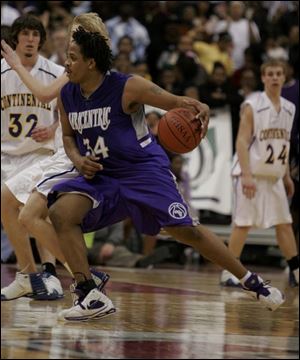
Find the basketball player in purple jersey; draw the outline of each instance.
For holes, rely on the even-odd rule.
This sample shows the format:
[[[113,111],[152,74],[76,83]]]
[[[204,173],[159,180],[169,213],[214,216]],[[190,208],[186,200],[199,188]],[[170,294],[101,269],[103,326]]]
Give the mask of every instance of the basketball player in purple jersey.
[[[74,179],[55,185],[48,196],[51,220],[57,232],[66,260],[75,276],[78,299],[71,308],[62,311],[59,316],[66,320],[85,320],[104,316],[114,311],[113,303],[97,289],[90,273],[86,255],[86,249],[82,233],[96,230],[130,217],[138,230],[142,233],[152,235],[157,234],[162,228],[179,241],[193,247],[208,259],[233,273],[239,278],[244,289],[257,300],[261,302],[270,310],[274,310],[284,302],[282,293],[277,289],[265,284],[259,276],[250,272],[237,260],[233,257],[221,240],[203,226],[195,223],[189,215],[187,206],[178,191],[174,177],[169,169],[169,161],[163,150],[150,134],[145,121],[143,103],[167,110],[177,107],[191,108],[202,122],[204,136],[207,130],[209,111],[208,107],[196,100],[186,97],[172,95],[151,82],[138,76],[132,76],[110,71],[112,57],[111,50],[101,33],[88,33],[80,27],[73,34],[69,46],[66,67],[70,81],[62,89],[59,103],[63,133],[64,146],[67,154],[82,175]]]

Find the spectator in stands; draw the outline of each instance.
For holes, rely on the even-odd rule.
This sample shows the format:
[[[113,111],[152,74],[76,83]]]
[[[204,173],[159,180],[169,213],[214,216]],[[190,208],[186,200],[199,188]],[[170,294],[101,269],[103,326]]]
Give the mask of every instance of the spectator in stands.
[[[185,34],[199,23],[198,14],[198,10],[195,4],[189,4],[184,2],[180,2],[183,3],[180,13],[180,20],[181,26],[180,28],[181,32]]]
[[[162,69],[171,66],[176,66],[177,69],[178,81],[182,82],[182,86],[185,86],[184,83],[187,83],[193,80],[193,81],[199,85],[202,85],[207,79],[207,75],[206,71],[198,59],[197,55],[193,49],[193,41],[188,35],[180,36],[179,40],[176,46],[172,46],[168,49],[162,53],[157,62],[158,69]]]
[[[115,56],[113,64],[113,69],[115,69],[115,70],[126,74],[130,74],[132,72],[133,68],[132,69],[132,64],[130,61],[130,59],[127,53],[119,53],[119,54]]]
[[[209,31],[207,28],[208,22],[210,15],[211,6],[209,1],[199,1],[195,3],[195,5],[197,9],[197,17],[193,19],[193,27],[192,29],[188,31],[187,35],[194,39],[195,40],[200,41],[204,41],[207,39]]]
[[[179,94],[181,91],[180,85],[178,82],[178,78],[177,71],[176,67],[171,67],[171,66],[161,70],[157,83],[164,89],[175,94]]]
[[[227,2],[223,1],[215,2],[212,6],[212,12],[209,17],[208,20],[205,25],[205,29],[207,36],[206,40],[211,39],[212,35],[216,34],[216,28],[220,27],[219,26],[219,23],[228,18],[228,9]],[[227,29],[226,29],[218,31],[227,31]]]
[[[289,62],[293,67],[294,74],[296,78],[299,78],[299,25],[295,25],[290,28],[289,35],[288,50],[289,58]]]
[[[214,31],[217,33],[223,32],[227,30],[232,37],[233,41],[233,48],[232,57],[234,64],[234,69],[240,69],[244,64],[244,50],[249,47],[253,43],[258,43],[260,39],[259,29],[255,23],[249,19],[244,18],[245,8],[245,4],[241,1],[231,1],[229,5],[229,15],[226,20],[223,20],[218,23]]]
[[[299,25],[299,1],[277,1],[271,2],[267,1],[266,3],[269,7],[268,21],[271,29],[275,36],[279,36],[283,34],[289,34],[291,27],[296,26],[294,25]]]
[[[41,1],[37,2],[41,21],[42,21],[47,30],[49,30],[59,25],[65,26],[67,29],[73,18],[71,11],[72,2],[62,1]]]
[[[264,44],[265,40],[269,34],[270,28],[268,21],[266,21],[268,14],[268,9],[267,7],[269,2],[267,1],[247,1],[246,5],[245,14],[246,19],[250,19],[256,24],[258,28],[260,33],[261,41]]]
[[[68,32],[66,27],[62,26],[59,26],[55,28],[50,32],[50,40],[52,43],[53,50],[52,55],[49,59],[50,60],[56,63],[56,64],[64,66],[65,61],[66,59],[66,55],[68,36]]]
[[[131,63],[133,63],[137,61],[135,52],[134,51],[134,45],[133,40],[130,36],[126,35],[120,38],[117,45],[117,54],[122,53],[127,54],[129,58]]]
[[[193,83],[189,83],[191,84],[187,84],[187,85],[183,90],[183,95],[186,96],[193,98],[197,100],[200,100],[199,90],[198,86]]]
[[[245,62],[243,67],[235,71],[233,75],[231,77],[231,82],[236,89],[239,89],[241,86],[241,76],[244,70],[251,70],[255,72],[257,78],[259,78],[259,68],[262,62],[261,57],[261,53],[262,51],[257,48],[257,49],[253,46],[248,47],[244,52],[244,56]]]
[[[127,1],[121,1],[118,11],[120,15],[114,17],[105,22],[111,39],[111,46],[113,54],[116,55],[117,53],[117,45],[119,41],[122,37],[126,35],[130,36],[133,40],[134,46],[134,55],[136,60],[145,60],[145,51],[150,42],[150,40],[147,29],[135,18],[133,16],[134,8],[132,3]]]
[[[146,256],[141,254],[130,251],[127,246],[124,237],[124,229],[123,222],[120,222],[104,228],[95,232],[94,234],[93,245],[88,251],[88,255],[89,263],[93,265],[102,265],[124,267],[134,267],[145,268],[162,262],[173,256],[167,246],[161,247],[152,251],[152,253]],[[140,238],[135,241],[142,241],[140,236],[133,227],[130,236]]]
[[[230,113],[232,122],[232,134],[233,148],[234,150],[235,139],[236,139],[239,121],[239,107],[243,100],[242,96],[238,94],[237,90],[230,84],[226,75],[225,67],[220,62],[216,62],[210,79],[207,84],[203,85],[200,89],[200,97],[201,101],[205,101],[209,105],[212,110],[229,106]]]
[[[193,50],[193,41],[189,36],[185,35],[179,37],[179,39],[177,44],[163,51],[157,61],[157,65],[158,69],[162,69],[166,67],[167,66],[175,66],[181,53],[186,53],[192,57],[196,57],[196,55]]]
[[[12,24],[21,14],[18,10],[6,2],[2,1],[1,2],[1,26],[7,25],[5,26],[11,26]],[[2,37],[2,31],[1,33],[1,39]]]
[[[230,76],[232,75],[234,66],[233,62],[231,58],[231,54],[233,46],[232,38],[229,33],[225,32],[216,35],[217,41],[212,43],[211,44],[203,41],[194,41],[193,47],[197,55],[200,62],[206,70],[208,74],[212,73],[215,62],[219,62],[223,64],[226,70],[226,74]]]
[[[134,63],[134,67],[133,72],[134,73],[141,76],[146,79],[151,81],[152,78],[151,77],[149,70],[148,64],[144,61],[138,61]]]
[[[241,76],[240,87],[238,91],[239,95],[241,95],[242,96],[244,100],[256,93],[258,89],[258,79],[256,75],[255,71],[249,68],[250,69],[245,69],[241,72]]]
[[[160,4],[167,8],[164,12],[160,11],[153,17],[152,21],[149,25],[149,31],[151,38],[151,42],[147,49],[147,59],[150,71],[152,77],[156,82],[159,75],[159,70],[157,67],[157,61],[162,53],[167,50],[173,50],[178,42],[180,35],[178,24],[179,19],[177,13],[173,13],[168,9],[177,2],[168,1],[164,4]]]
[[[1,25],[1,40],[3,39],[7,43],[11,45],[11,37],[10,35],[11,27],[7,25]],[[1,54],[1,58],[2,60],[2,56]]]
[[[84,1],[72,1],[71,13],[75,16],[77,16],[83,13],[87,13],[91,11],[91,6],[92,1],[88,1],[86,0]]]
[[[264,52],[262,55],[262,59],[264,62],[270,59],[276,59],[286,61],[288,60],[288,53],[286,49],[284,47],[280,46],[278,39],[273,37],[268,37],[266,40],[264,47]]]

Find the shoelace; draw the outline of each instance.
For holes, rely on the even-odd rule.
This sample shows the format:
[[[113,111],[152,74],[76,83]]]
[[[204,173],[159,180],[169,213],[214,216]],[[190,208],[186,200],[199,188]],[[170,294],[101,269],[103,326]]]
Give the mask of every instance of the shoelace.
[[[261,294],[259,290],[265,288],[263,289],[267,289],[264,287],[269,285],[271,281],[270,280],[266,280],[264,281],[259,283],[257,287],[252,289],[245,289],[249,291],[254,291],[256,294],[256,298],[259,299],[259,297]]]
[[[261,282],[253,289],[246,288],[244,287],[246,290],[255,291],[260,288],[268,285],[271,283],[271,280],[266,280],[262,282]]]
[[[71,295],[73,305],[77,305],[77,301],[79,300],[76,290],[76,284],[75,282],[71,284],[69,288]],[[99,287],[97,287],[100,292],[101,291],[105,296],[106,294],[106,292],[104,288],[103,288],[100,290]],[[101,282],[100,286],[102,284]]]
[[[82,302],[84,299],[86,295],[80,290],[75,288],[73,292],[76,295],[73,297],[77,296],[77,299],[75,299],[74,304],[74,306],[79,305],[82,309],[86,309],[85,308],[82,304]]]

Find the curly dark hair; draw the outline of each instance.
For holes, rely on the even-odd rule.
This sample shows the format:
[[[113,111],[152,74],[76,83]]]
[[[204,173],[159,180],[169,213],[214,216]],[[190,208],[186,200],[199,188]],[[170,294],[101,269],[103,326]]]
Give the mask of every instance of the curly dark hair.
[[[36,30],[39,32],[40,36],[40,41],[38,49],[42,47],[46,40],[46,32],[44,27],[41,21],[36,17],[33,15],[27,14],[19,17],[14,21],[11,27],[11,43],[15,50],[17,43],[18,45],[18,35],[22,30],[27,29],[32,30]]]
[[[80,48],[81,53],[85,59],[89,59],[93,58],[95,61],[97,69],[103,74],[110,70],[112,66],[113,58],[112,52],[110,48],[107,43],[107,40],[98,32],[87,32],[80,26],[75,31],[72,35],[73,39]]]

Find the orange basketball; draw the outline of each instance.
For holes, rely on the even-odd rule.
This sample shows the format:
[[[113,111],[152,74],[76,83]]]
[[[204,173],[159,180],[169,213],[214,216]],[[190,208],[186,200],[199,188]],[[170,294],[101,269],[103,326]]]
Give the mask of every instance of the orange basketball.
[[[199,144],[201,140],[201,125],[200,120],[196,122],[194,113],[187,109],[183,108],[176,108],[169,111],[160,119],[158,127],[158,137],[161,145],[167,150],[172,152],[181,154],[189,152],[196,148]]]

